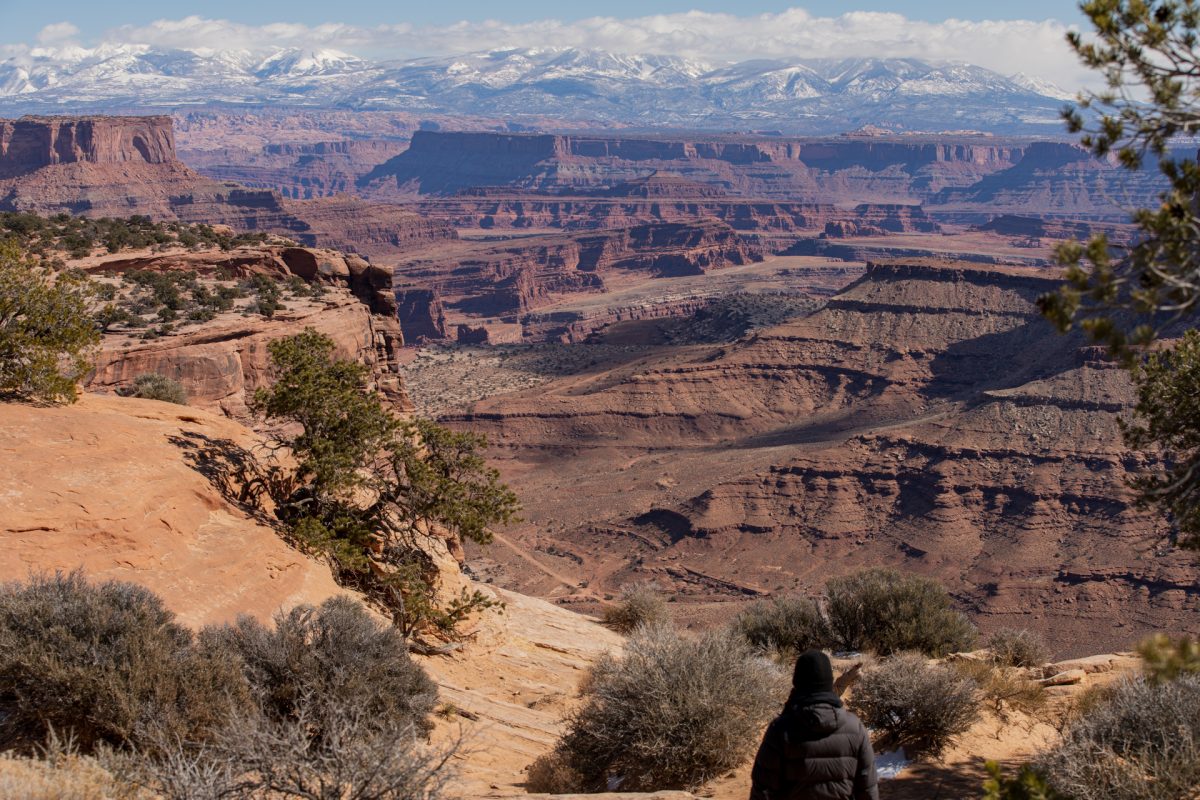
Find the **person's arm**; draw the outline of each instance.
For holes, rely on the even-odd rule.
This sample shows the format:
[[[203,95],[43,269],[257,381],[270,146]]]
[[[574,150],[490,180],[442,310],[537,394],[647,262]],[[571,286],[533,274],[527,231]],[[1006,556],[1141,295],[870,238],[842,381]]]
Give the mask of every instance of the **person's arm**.
[[[878,780],[873,750],[868,731],[860,723],[861,743],[858,752],[858,763],[855,779],[854,800],[879,800],[878,789]]]
[[[784,778],[783,771],[783,754],[776,723],[772,723],[766,731],[754,762],[751,775],[752,785],[749,800],[783,800],[781,791]]]

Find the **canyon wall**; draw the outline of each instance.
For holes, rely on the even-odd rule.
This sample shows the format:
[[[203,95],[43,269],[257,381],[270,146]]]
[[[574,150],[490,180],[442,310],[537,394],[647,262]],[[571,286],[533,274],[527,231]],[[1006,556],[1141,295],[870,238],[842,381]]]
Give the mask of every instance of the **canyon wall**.
[[[0,178],[28,173],[50,165],[75,163],[114,164],[128,163],[167,164],[176,160],[175,146],[170,117],[164,116],[143,117],[26,117],[16,120],[0,120]]]
[[[960,141],[914,137],[902,140],[831,139],[827,140],[739,137],[697,139],[425,132],[415,132],[409,150],[386,162],[361,179],[358,187],[369,196],[449,194],[475,186],[500,185],[539,190],[607,186],[646,177],[659,169],[742,196],[828,202],[832,199],[865,202],[919,200],[946,186],[969,186],[985,175],[1011,166],[1022,158],[1026,144],[977,137]]]
[[[449,309],[476,317],[517,315],[539,308],[562,296],[579,293],[601,293],[607,290],[606,281],[632,277],[647,278],[701,274],[705,271],[762,260],[762,250],[722,222],[703,220],[691,223],[653,223],[589,233],[543,235],[498,242],[462,242],[416,252],[396,260],[395,269],[399,290],[431,289]]]

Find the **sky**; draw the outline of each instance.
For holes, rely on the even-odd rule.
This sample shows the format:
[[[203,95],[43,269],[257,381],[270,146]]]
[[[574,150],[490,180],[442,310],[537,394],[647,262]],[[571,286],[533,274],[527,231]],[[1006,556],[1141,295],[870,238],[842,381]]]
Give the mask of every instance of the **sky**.
[[[407,58],[513,47],[562,46],[677,55],[708,62],[771,58],[894,56],[971,62],[1008,74],[1020,72],[1073,89],[1088,77],[1062,40],[1067,29],[1084,23],[1074,0],[1009,0],[985,3],[942,0],[783,0],[607,0],[603,3],[572,3],[561,0],[422,0],[321,0],[118,0],[111,2],[0,0],[0,58],[23,58],[83,51],[107,44],[138,44],[160,47],[265,50],[275,46],[338,50],[369,58]]]

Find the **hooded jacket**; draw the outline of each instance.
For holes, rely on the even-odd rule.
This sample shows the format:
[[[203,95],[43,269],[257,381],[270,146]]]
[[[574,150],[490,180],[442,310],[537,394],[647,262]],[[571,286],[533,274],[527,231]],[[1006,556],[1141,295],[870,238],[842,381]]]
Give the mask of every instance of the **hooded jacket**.
[[[827,657],[815,650],[802,655],[797,667],[793,691],[782,714],[769,725],[753,765],[751,800],[878,800],[877,777],[869,734],[859,719],[843,707],[840,699],[832,690],[832,670]]]

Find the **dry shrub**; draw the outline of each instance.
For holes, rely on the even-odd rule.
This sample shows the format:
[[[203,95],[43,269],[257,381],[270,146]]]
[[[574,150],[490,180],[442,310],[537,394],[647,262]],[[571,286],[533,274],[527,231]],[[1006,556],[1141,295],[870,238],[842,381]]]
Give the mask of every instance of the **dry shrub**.
[[[556,794],[571,794],[583,791],[582,778],[578,772],[569,765],[560,751],[556,750],[539,757],[528,767],[525,788],[529,793]]]
[[[1021,668],[974,660],[959,660],[951,664],[958,672],[974,681],[978,687],[981,698],[990,705],[995,713],[1003,718],[1010,709],[1028,714],[1039,713],[1045,706],[1047,697],[1044,688],[1038,681],[1033,679]]]
[[[1176,640],[1164,634],[1158,634],[1147,639],[1139,646],[1138,651],[1145,663],[1145,671],[1152,681],[1172,680],[1183,675],[1200,673],[1200,641],[1186,635]]]
[[[785,684],[782,673],[770,661],[754,655],[747,644],[726,633],[710,633],[692,640],[665,626],[639,628],[628,641],[622,657],[605,657],[595,665],[583,706],[568,718],[568,730],[556,747],[562,763],[577,773],[583,791],[605,791],[618,786],[622,792],[694,787],[744,762],[755,745],[762,725],[782,701]]]
[[[949,666],[929,663],[922,655],[909,653],[894,656],[864,671],[850,701],[851,707],[870,728],[885,733],[897,744],[937,756],[979,718],[976,682]]]
[[[89,757],[77,755],[66,755],[54,758],[29,758],[0,753],[0,797],[16,800],[149,800],[149,796],[136,788],[117,779],[95,760]]]
[[[9,583],[0,588],[0,749],[29,749],[46,743],[54,730],[71,738],[85,754],[102,745],[147,747],[154,736],[182,739],[204,738],[221,725],[229,713],[249,701],[248,689],[236,657],[221,648],[198,642],[153,593],[137,585],[112,581],[90,585],[79,572],[31,577],[27,583]]]
[[[642,625],[650,626],[662,624],[670,621],[670,614],[665,601],[659,591],[650,583],[625,587],[613,605],[605,607],[602,618],[603,624],[619,632],[629,634]]]
[[[1002,629],[992,634],[987,641],[987,648],[992,654],[994,660],[998,665],[1010,667],[1036,667],[1046,663],[1048,657],[1046,644],[1039,634],[1023,629]]]
[[[840,647],[855,651],[869,651],[882,655],[911,650],[935,657],[970,649],[977,633],[966,617],[951,607],[951,600],[944,587],[932,580],[885,569],[872,569],[829,581],[826,588],[826,612],[833,637]]]
[[[792,660],[799,654],[809,649],[827,649],[832,641],[827,623],[818,606],[813,600],[803,597],[777,597],[768,601],[760,600],[745,608],[733,621],[732,630],[760,653],[775,655]]]
[[[200,638],[237,653],[244,663],[246,675],[265,718],[277,721],[293,720],[304,713],[314,738],[325,736],[322,719],[340,720],[348,709],[358,713],[382,730],[415,730],[423,735],[432,728],[429,719],[437,700],[436,686],[421,667],[410,658],[404,638],[396,629],[375,621],[360,604],[346,597],[333,597],[318,607],[300,606],[276,616],[274,629],[269,629],[251,617],[241,617],[234,626],[207,629]]]
[[[1123,683],[1074,719],[1065,733],[1063,742],[1038,763],[1053,789],[1070,798],[1104,798],[1108,800],[1192,800],[1200,783],[1200,676],[1188,675],[1173,681],[1154,683],[1139,679]]]
[[[157,400],[182,405],[187,405],[188,399],[187,392],[180,382],[163,375],[155,373],[146,373],[137,376],[131,387],[120,392],[123,396],[145,399]]]

